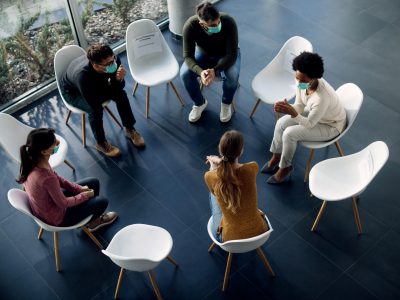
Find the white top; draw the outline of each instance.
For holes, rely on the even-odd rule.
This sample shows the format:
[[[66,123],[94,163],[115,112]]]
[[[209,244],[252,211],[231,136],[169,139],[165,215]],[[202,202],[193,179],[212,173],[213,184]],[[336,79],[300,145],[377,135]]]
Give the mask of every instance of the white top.
[[[295,102],[293,106],[298,114],[294,119],[298,124],[308,128],[313,128],[317,123],[326,124],[337,129],[340,133],[343,131],[346,125],[346,113],[340,101],[338,96],[332,86],[328,82],[321,78],[322,79],[318,79],[318,87],[311,95],[307,95],[305,90],[296,89],[296,95]],[[309,112],[307,116],[301,115],[306,107]]]

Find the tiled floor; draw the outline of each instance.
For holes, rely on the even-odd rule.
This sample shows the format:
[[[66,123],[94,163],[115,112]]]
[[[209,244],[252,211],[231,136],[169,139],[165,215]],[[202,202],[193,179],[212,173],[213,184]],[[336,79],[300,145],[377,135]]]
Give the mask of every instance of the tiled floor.
[[[120,146],[124,155],[118,159],[106,159],[94,149],[93,139],[88,126],[88,148],[83,149],[80,139],[80,116],[73,115],[68,128],[64,123],[66,110],[56,91],[15,117],[32,126],[53,127],[69,141],[69,159],[77,169],[74,175],[66,165],[56,169],[64,178],[77,179],[87,176],[97,176],[101,181],[102,194],[110,199],[110,209],[118,211],[120,216],[115,224],[97,234],[106,245],[120,228],[133,223],[144,223],[162,226],[170,232],[174,241],[172,255],[180,264],[179,269],[164,261],[155,271],[161,294],[168,299],[400,299],[400,204],[396,186],[399,180],[400,120],[399,87],[400,2],[396,0],[302,0],[224,0],[217,6],[233,15],[238,22],[242,55],[241,85],[236,95],[237,112],[229,124],[221,124],[218,118],[221,87],[218,83],[204,91],[210,104],[201,120],[193,126],[186,119],[192,105],[178,77],[174,82],[183,95],[188,105],[181,108],[172,90],[165,85],[152,89],[150,119],[144,119],[145,91],[142,86],[130,101],[138,122],[136,126],[146,140],[147,146],[143,151],[135,149],[108,117],[103,118],[110,142]],[[357,83],[364,92],[364,103],[355,124],[341,142],[344,152],[349,154],[360,150],[375,140],[384,140],[390,148],[390,160],[362,196],[358,206],[365,234],[358,236],[349,200],[329,206],[315,234],[309,231],[322,201],[310,197],[308,186],[302,182],[308,153],[304,148],[298,148],[294,162],[296,171],[291,182],[282,186],[267,186],[265,175],[258,175],[259,206],[268,213],[274,229],[271,239],[263,247],[277,276],[271,279],[255,252],[234,256],[229,287],[225,293],[221,292],[227,254],[217,249],[210,255],[207,251],[210,241],[206,229],[209,212],[206,186],[203,181],[203,174],[207,168],[204,162],[205,155],[216,153],[218,140],[224,131],[234,128],[245,133],[244,161],[256,160],[260,165],[267,160],[275,119],[271,108],[262,103],[251,120],[248,115],[255,101],[249,85],[255,74],[273,58],[284,41],[295,35],[305,36],[325,59],[326,71],[325,78],[336,88],[347,81]],[[0,215],[0,299],[112,299],[119,272],[118,268],[106,257],[79,231],[60,233],[61,272],[56,274],[51,234],[45,233],[41,242],[36,239],[37,227],[30,219],[13,209],[5,198],[8,189],[19,186],[14,182],[19,167],[0,150],[0,161],[2,165]],[[155,297],[146,274],[128,272],[122,284],[120,299],[151,299]],[[165,31],[165,36],[178,60],[182,63],[181,46]],[[335,148],[317,151],[316,161],[337,155]],[[127,75],[127,91],[133,87],[132,77]],[[126,56],[121,58],[127,67]]]

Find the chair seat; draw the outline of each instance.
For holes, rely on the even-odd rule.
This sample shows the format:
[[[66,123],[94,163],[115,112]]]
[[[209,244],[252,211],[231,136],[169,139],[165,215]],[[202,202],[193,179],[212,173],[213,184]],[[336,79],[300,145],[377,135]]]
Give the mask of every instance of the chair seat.
[[[327,141],[320,142],[318,141],[301,141],[300,144],[305,147],[311,149],[317,149],[324,148],[332,144],[341,137],[339,136],[331,140]]]
[[[260,99],[264,102],[269,104],[273,104],[286,98],[288,101],[295,96],[296,86],[294,77],[293,73],[288,72],[284,71],[278,72],[268,72],[263,70],[253,79],[252,84],[252,88],[254,93],[256,97]]]

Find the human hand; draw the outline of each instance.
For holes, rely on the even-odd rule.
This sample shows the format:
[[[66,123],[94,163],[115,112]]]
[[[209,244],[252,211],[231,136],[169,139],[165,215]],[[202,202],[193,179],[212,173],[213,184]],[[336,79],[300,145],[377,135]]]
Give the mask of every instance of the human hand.
[[[296,117],[298,113],[297,112],[292,105],[289,104],[285,98],[283,101],[279,101],[275,103],[274,108],[275,112],[287,114],[291,115],[292,117]]]
[[[220,164],[222,160],[219,156],[214,155],[210,155],[206,157],[206,163],[209,163],[210,165],[210,170],[213,170],[217,168]]]
[[[116,75],[115,76],[118,81],[122,81],[126,74],[126,70],[125,69],[122,65],[122,63],[118,68],[116,72]]]
[[[81,190],[81,192],[89,191],[90,189],[87,185],[85,186],[80,186]]]
[[[208,79],[207,79],[209,74],[208,71],[209,70],[203,70],[200,75],[202,84],[206,85],[207,87],[208,83]]]
[[[94,190],[91,189],[83,192],[82,193],[89,198],[93,198],[94,196]]]
[[[211,84],[215,78],[215,73],[214,69],[206,69],[208,70],[203,70],[201,73],[201,79],[203,84],[207,86]]]

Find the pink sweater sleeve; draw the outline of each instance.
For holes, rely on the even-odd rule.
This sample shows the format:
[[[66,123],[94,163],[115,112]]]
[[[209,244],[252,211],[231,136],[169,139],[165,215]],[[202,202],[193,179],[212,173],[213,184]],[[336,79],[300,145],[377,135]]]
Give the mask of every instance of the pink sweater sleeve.
[[[54,173],[57,177],[61,188],[63,188],[68,191],[77,194],[81,192],[81,186],[73,182],[71,182],[64,178],[60,176],[54,171],[53,171]]]
[[[57,175],[57,177],[53,177],[53,176],[47,178],[44,182],[44,187],[47,191],[52,200],[61,208],[65,208],[75,206],[80,204],[88,200],[90,198],[83,193],[80,193],[74,196],[69,197],[65,197],[65,196],[61,190],[60,185],[61,185],[59,180],[64,178]],[[68,181],[64,179],[64,181],[68,182]]]

